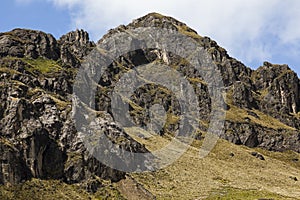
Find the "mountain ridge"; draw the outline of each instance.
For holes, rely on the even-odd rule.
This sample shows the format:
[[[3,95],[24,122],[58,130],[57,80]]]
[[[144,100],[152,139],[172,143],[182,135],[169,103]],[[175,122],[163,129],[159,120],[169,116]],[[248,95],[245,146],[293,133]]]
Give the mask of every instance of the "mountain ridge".
[[[62,36],[57,40],[51,34],[47,34],[40,31],[17,29],[4,33],[0,33],[0,84],[1,92],[0,115],[0,184],[10,184],[14,185],[34,178],[41,179],[57,179],[69,184],[78,184],[87,191],[94,192],[105,185],[103,180],[109,180],[115,182],[125,179],[126,173],[115,170],[102,164],[88,153],[82,142],[71,118],[73,83],[78,70],[87,55],[95,49],[97,45],[116,32],[128,32],[137,27],[152,27],[172,29],[193,38],[208,52],[220,71],[222,75],[226,93],[227,115],[225,123],[225,132],[219,137],[235,144],[250,147],[282,152],[289,150],[300,153],[300,102],[300,79],[287,65],[276,65],[266,62],[256,70],[248,68],[241,62],[229,56],[227,52],[214,41],[207,37],[198,36],[197,32],[178,20],[155,13],[152,13],[135,20],[127,26],[122,25],[111,30],[96,43],[90,41],[88,33],[83,30],[72,31]],[[207,87],[199,73],[188,64],[180,63],[180,59],[158,48],[155,52],[147,49],[142,49],[133,53],[124,55],[109,66],[107,74],[111,79],[107,81],[103,80],[98,83],[101,87],[96,93],[96,107],[95,111],[99,117],[101,126],[105,129],[104,133],[122,149],[131,152],[149,152],[148,147],[132,136],[130,132],[120,129],[111,116],[111,100],[109,95],[121,75],[137,66],[135,61],[136,57],[142,63],[165,62],[161,55],[164,55],[170,65],[189,78],[189,82],[195,86],[201,86],[196,92],[202,116],[196,138],[198,143],[202,141],[208,128],[211,106]],[[139,89],[130,100],[130,114],[138,125],[143,125],[149,123],[149,117],[145,112],[153,103],[163,101],[167,115],[167,121],[161,133],[162,141],[178,132],[180,121],[179,107],[172,95],[159,86],[149,85]]]

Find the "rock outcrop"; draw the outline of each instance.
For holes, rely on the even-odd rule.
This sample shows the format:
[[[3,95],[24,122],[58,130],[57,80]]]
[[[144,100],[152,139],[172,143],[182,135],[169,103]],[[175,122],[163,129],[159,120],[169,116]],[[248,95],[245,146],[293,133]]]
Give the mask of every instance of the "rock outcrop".
[[[58,60],[60,54],[58,45],[56,39],[52,35],[44,33],[40,31],[27,30],[23,29],[15,29],[10,32],[0,34],[0,47],[1,45],[0,56],[3,57],[7,56],[18,57],[30,57],[34,59],[40,57],[44,57],[49,59]]]
[[[52,35],[37,31],[16,29],[6,33],[0,33],[0,184],[16,184],[32,178],[63,180],[67,183],[80,183],[90,191],[94,191],[101,186],[99,179],[109,179],[113,181],[117,181],[125,177],[125,173],[110,168],[101,163],[87,151],[71,117],[73,84],[75,75],[82,61],[96,46],[89,38],[88,33],[80,29],[69,33],[56,40]],[[251,147],[259,147],[274,151],[292,150],[300,153],[300,125],[299,121],[300,101],[300,81],[296,74],[286,65],[274,65],[267,62],[257,70],[253,70],[228,55],[226,51],[210,38],[200,36],[193,30],[175,19],[153,13],[134,21],[129,25],[110,30],[98,43],[102,42],[113,33],[125,31],[129,32],[136,27],[152,27],[172,29],[192,38],[208,52],[220,71],[222,76],[227,97],[223,99],[227,105],[227,115],[225,125],[225,131],[220,137],[238,145],[242,144]],[[113,121],[111,107],[111,94],[117,82],[124,73],[140,65],[157,62],[169,65],[185,76],[194,87],[199,103],[201,118],[199,122],[199,132],[207,132],[212,104],[207,85],[198,71],[179,57],[161,49],[140,49],[122,56],[110,65],[104,76],[100,80],[95,102],[96,106],[96,112],[105,135],[109,135],[110,139],[119,145],[119,149],[131,152],[149,152],[146,148],[132,138]],[[154,84],[148,84],[138,89],[130,99],[130,115],[138,125],[145,127],[150,122],[149,109],[152,105],[161,104],[166,114],[166,121],[159,135],[172,135],[178,132],[181,112],[176,96],[165,88]],[[201,135],[197,138],[202,139]]]
[[[287,114],[297,114],[300,110],[300,102],[299,100],[300,96],[299,79],[296,73],[291,70],[287,65],[274,65],[265,61],[264,65],[256,70],[253,76],[256,89],[260,92],[263,98],[260,108],[272,115],[276,113]]]
[[[80,61],[89,53],[94,45],[85,31],[79,30],[66,34],[57,42],[52,35],[37,31],[17,29],[10,32],[0,34],[1,47],[0,72],[1,81],[0,86],[1,90],[0,117],[0,184],[16,184],[33,178],[48,179],[58,179],[70,184],[79,183],[89,191],[96,191],[101,184],[98,179],[106,179],[117,181],[125,177],[125,173],[110,168],[101,163],[89,153],[83,143],[82,138],[76,129],[71,116],[72,82],[77,69],[80,65]],[[108,135],[113,142],[123,141],[118,148],[132,152],[147,152],[146,148],[135,141],[115,125],[110,115],[103,115],[98,123],[106,129],[103,134]]]
[[[189,36],[198,42],[199,45],[206,49],[217,66],[222,75],[224,86],[226,91],[227,115],[225,126],[225,131],[220,137],[238,144],[242,144],[251,147],[259,147],[277,151],[292,150],[299,152],[299,113],[299,87],[300,85],[298,76],[286,65],[275,65],[265,62],[263,66],[255,70],[249,68],[239,61],[229,56],[225,50],[214,41],[207,37],[199,36],[196,32],[177,20],[156,13],[152,13],[134,21],[126,26],[120,26],[112,30],[99,41],[99,44],[112,34],[122,32],[129,32],[138,27],[148,27],[165,28],[173,30]],[[208,127],[207,125],[210,119],[211,101],[207,86],[199,72],[186,62],[182,62],[182,58],[160,49],[142,49],[135,52],[125,55],[110,66],[112,70],[108,71],[109,82],[100,81],[100,84],[106,88],[98,92],[98,100],[97,104],[99,110],[111,112],[110,107],[105,105],[110,105],[110,99],[108,94],[111,94],[118,80],[126,71],[126,69],[155,62],[162,63],[171,66],[178,66],[174,68],[186,77],[194,87],[199,100],[200,114],[201,118],[199,127],[201,131],[206,131]],[[149,123],[149,119],[147,110],[155,103],[162,103],[167,115],[167,121],[161,134],[178,132],[180,121],[180,107],[173,93],[166,93],[164,87],[149,85],[138,89],[132,97],[130,107],[131,111],[131,115],[139,125],[144,126]],[[141,62],[136,64],[137,56]]]
[[[60,58],[63,63],[68,64],[73,67],[75,66],[79,67],[80,66],[80,62],[83,61],[84,57],[95,47],[95,44],[91,41],[89,40],[89,36],[87,32],[82,30],[76,30],[64,35],[60,38],[58,42],[60,46]]]

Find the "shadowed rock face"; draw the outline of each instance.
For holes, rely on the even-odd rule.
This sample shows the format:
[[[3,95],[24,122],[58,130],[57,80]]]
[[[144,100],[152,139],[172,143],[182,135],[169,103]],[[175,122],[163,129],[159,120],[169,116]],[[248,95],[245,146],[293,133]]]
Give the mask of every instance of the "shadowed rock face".
[[[96,179],[100,178],[117,181],[125,177],[125,173],[110,168],[102,164],[89,154],[82,141],[71,117],[72,103],[72,87],[77,70],[83,60],[96,45],[89,38],[88,33],[82,30],[77,30],[69,33],[56,40],[52,35],[37,31],[17,29],[0,35],[0,184],[16,184],[33,177],[45,179],[59,179],[69,183],[80,183],[92,192],[102,185]],[[225,131],[220,137],[236,144],[242,144],[252,147],[260,147],[275,151],[292,150],[300,152],[299,114],[300,106],[300,81],[296,74],[286,65],[274,65],[267,62],[257,70],[253,70],[228,55],[226,51],[210,38],[200,36],[184,24],[172,18],[153,13],[134,21],[130,24],[109,31],[98,43],[102,42],[113,33],[127,31],[137,27],[147,27],[151,26],[176,30],[191,37],[207,50],[218,67],[222,76],[227,96],[224,100],[227,105],[227,116],[225,124]],[[99,88],[96,94],[96,111],[99,115],[99,122],[104,129],[104,134],[109,135],[111,140],[116,143],[123,141],[119,148],[133,152],[148,152],[144,146],[135,141],[114,123],[112,117],[106,113],[111,113],[110,100],[109,95],[119,79],[128,69],[132,69],[139,65],[158,62],[172,66],[186,77],[194,87],[199,103],[201,117],[198,131],[206,131],[210,117],[211,101],[207,86],[197,70],[177,56],[159,49],[140,49],[122,56],[107,69],[106,77],[101,77],[99,83],[103,88]],[[176,98],[171,92],[160,86],[150,84],[138,89],[131,97],[130,115],[138,125],[144,126],[151,120],[147,110],[154,104],[161,103],[167,114],[167,121],[159,135],[173,134],[178,132],[180,120],[180,107]],[[202,139],[201,134],[196,137]]]

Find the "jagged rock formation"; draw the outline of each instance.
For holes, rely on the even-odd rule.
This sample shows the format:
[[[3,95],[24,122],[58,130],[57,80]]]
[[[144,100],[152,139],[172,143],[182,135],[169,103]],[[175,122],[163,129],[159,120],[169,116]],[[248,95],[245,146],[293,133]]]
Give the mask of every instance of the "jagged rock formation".
[[[80,63],[88,53],[92,50],[95,45],[92,41],[89,40],[89,36],[88,33],[82,30],[77,30],[72,32],[71,32],[63,36],[59,39],[58,43],[60,46],[60,58],[62,62],[68,64],[73,67],[76,66],[80,66]]]
[[[0,184],[16,184],[32,178],[51,179],[59,179],[69,183],[80,183],[90,191],[95,191],[101,184],[96,177],[117,181],[123,178],[125,173],[110,168],[104,165],[88,153],[74,125],[71,115],[72,81],[80,62],[88,53],[94,45],[89,39],[88,34],[82,30],[78,30],[65,35],[57,42],[53,36],[37,31],[17,29],[0,35],[1,47],[0,73],[1,81],[0,126]],[[134,152],[147,152],[143,146],[136,142],[114,124],[110,116],[102,114],[100,125],[106,127],[104,134],[109,135],[112,141],[123,140],[125,145],[120,145],[121,149]]]
[[[263,66],[257,69],[253,75],[255,82],[255,86],[257,90],[262,94],[263,100],[260,106],[260,109],[277,118],[280,118],[280,115],[283,115],[287,118],[284,122],[298,128],[300,124],[296,122],[294,123],[288,121],[292,120],[288,116],[291,114],[298,114],[300,107],[299,95],[300,91],[299,86],[299,79],[296,73],[291,70],[287,65],[274,65],[270,63],[265,62]],[[280,120],[284,120],[282,116]]]
[[[87,152],[71,118],[72,84],[78,68],[83,59],[95,46],[85,31],[79,30],[67,34],[57,40],[49,34],[38,31],[16,29],[9,32],[0,34],[0,175],[0,184],[16,184],[31,178],[54,179],[59,179],[69,183],[80,183],[91,191],[95,191],[101,184],[97,177],[117,181],[125,177],[125,173],[114,170],[100,163]],[[221,137],[236,144],[242,144],[252,147],[260,147],[270,150],[279,151],[292,150],[300,153],[300,125],[299,121],[300,101],[300,81],[296,74],[286,65],[275,65],[265,62],[263,66],[254,71],[235,59],[230,57],[225,50],[214,41],[207,37],[202,37],[184,24],[172,18],[153,13],[134,21],[126,26],[121,26],[112,30],[99,41],[99,44],[113,33],[125,31],[129,32],[136,27],[147,27],[151,26],[176,30],[191,37],[208,51],[221,72],[227,96],[224,100],[227,105],[227,116],[225,124],[225,131]],[[201,118],[198,132],[205,132],[210,118],[211,102],[207,86],[198,72],[189,63],[183,62],[181,58],[161,49],[141,49],[122,56],[111,65],[105,75],[99,82],[102,87],[97,91],[96,100],[96,107],[100,117],[100,123],[105,129],[105,134],[110,135],[111,139],[117,143],[120,139],[124,141],[126,145],[120,145],[120,149],[126,149],[132,152],[147,152],[144,146],[135,141],[116,125],[111,117],[105,113],[111,113],[110,94],[122,74],[138,65],[158,62],[167,64],[186,76],[195,89],[199,102]],[[142,126],[146,126],[150,119],[146,111],[153,105],[161,102],[167,114],[167,121],[159,135],[175,134],[178,130],[180,121],[180,107],[173,94],[160,86],[150,84],[138,89],[130,100],[130,114],[136,123]]]
[[[225,132],[220,137],[238,144],[243,144],[252,147],[261,147],[270,150],[276,150],[281,151],[289,149],[299,152],[299,115],[296,114],[299,112],[299,79],[295,73],[286,65],[275,65],[265,62],[263,66],[255,70],[250,69],[240,62],[233,58],[231,58],[223,48],[218,46],[216,42],[207,37],[202,37],[184,24],[172,18],[163,16],[156,13],[153,13],[136,20],[126,26],[120,26],[112,30],[99,41],[100,43],[112,34],[125,31],[129,32],[137,27],[149,27],[166,28],[178,31],[193,38],[205,49],[211,54],[212,59],[217,65],[221,73],[227,96],[226,101],[228,109]],[[128,69],[144,64],[153,63],[157,62],[166,64],[174,68],[185,76],[195,88],[198,97],[201,117],[200,131],[206,131],[210,116],[211,106],[210,98],[207,87],[198,71],[171,52],[166,52],[162,49],[142,49],[130,54],[125,55],[110,66],[112,70],[108,71],[108,82],[101,80],[99,84],[106,87],[98,92],[98,110],[110,111],[110,100],[109,96],[118,80]],[[167,121],[161,134],[176,132],[179,128],[179,124],[180,108],[175,96],[170,93],[166,93],[163,87],[147,85],[139,89],[132,97],[130,104],[132,116],[138,124],[144,126],[149,122],[149,118],[147,110],[155,103],[162,103],[163,106],[167,113]]]
[[[3,57],[7,56],[18,57],[23,57],[27,56],[35,59],[39,57],[39,56],[44,57],[50,59],[57,60],[59,57],[59,50],[58,45],[56,39],[52,35],[44,33],[40,31],[27,30],[19,29],[15,29],[10,32],[0,34],[0,39],[1,49],[0,56]]]

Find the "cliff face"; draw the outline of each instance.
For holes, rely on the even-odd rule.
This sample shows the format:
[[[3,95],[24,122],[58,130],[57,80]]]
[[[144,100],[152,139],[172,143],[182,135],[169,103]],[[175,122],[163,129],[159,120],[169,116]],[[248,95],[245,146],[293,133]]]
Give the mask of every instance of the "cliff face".
[[[221,73],[226,93],[225,101],[227,105],[225,128],[225,132],[220,137],[236,144],[241,144],[253,147],[261,147],[270,150],[282,151],[289,150],[300,151],[299,140],[299,99],[299,79],[296,74],[286,65],[276,65],[266,62],[256,70],[252,70],[239,61],[229,56],[226,51],[214,41],[207,37],[199,36],[195,31],[188,27],[183,23],[172,18],[163,16],[156,13],[153,13],[136,20],[126,26],[120,26],[112,30],[99,41],[99,44],[112,34],[122,32],[129,32],[138,27],[150,27],[165,28],[180,32],[192,38],[209,53]],[[200,134],[196,138],[201,138],[201,132],[207,131],[207,125],[210,119],[211,101],[207,86],[203,78],[198,71],[179,57],[170,52],[166,52],[162,49],[143,49],[123,56],[110,66],[112,70],[108,72],[109,82],[99,82],[106,87],[98,92],[98,109],[101,110],[111,112],[109,94],[112,92],[119,78],[130,69],[142,64],[155,63],[162,63],[172,67],[185,76],[194,87],[198,98],[201,118],[200,121]],[[135,119],[136,123],[145,126],[149,121],[149,117],[147,111],[152,105],[158,102],[162,99],[164,109],[167,113],[167,119],[162,134],[178,132],[180,123],[179,120],[173,120],[180,118],[180,108],[175,96],[169,92],[164,93],[164,87],[150,85],[139,88],[132,96],[131,109],[131,116]],[[135,62],[139,59],[139,63]]]
[[[49,34],[38,31],[16,29],[9,32],[0,34],[0,176],[0,184],[16,184],[32,178],[51,179],[59,179],[69,183],[80,183],[92,192],[101,185],[97,178],[109,179],[117,181],[125,177],[125,173],[110,168],[102,164],[88,153],[75,127],[71,117],[72,103],[72,87],[77,70],[84,58],[97,45],[89,40],[88,33],[82,30],[78,30],[67,34],[57,40]],[[300,81],[296,74],[286,65],[276,65],[266,62],[258,70],[253,70],[228,55],[226,51],[214,41],[207,37],[201,37],[196,32],[177,20],[157,14],[150,14],[142,18],[135,20],[127,26],[121,26],[112,30],[99,41],[100,43],[112,34],[117,32],[128,31],[137,27],[155,27],[172,29],[187,35],[195,40],[209,53],[221,72],[226,92],[227,115],[225,125],[225,131],[220,137],[236,144],[243,144],[250,147],[258,147],[277,151],[292,150],[300,153],[300,124],[299,119],[300,103]],[[198,139],[202,139],[201,133],[207,131],[211,108],[211,101],[207,86],[198,72],[191,66],[169,52],[165,52],[161,49],[142,49],[119,57],[109,68],[106,75],[109,79],[102,79],[98,84],[102,86],[96,93],[96,110],[99,114],[101,126],[105,129],[104,134],[108,135],[116,143],[121,140],[125,142],[119,145],[120,149],[128,149],[132,152],[148,152],[145,147],[131,138],[125,131],[120,129],[113,121],[111,116],[110,95],[119,79],[128,69],[132,69],[138,65],[159,62],[172,66],[186,77],[195,88],[201,115]],[[160,135],[172,135],[177,132],[179,128],[180,108],[175,96],[161,87],[151,84],[139,88],[131,98],[130,114],[136,123],[143,126],[149,123],[149,117],[146,111],[151,105],[161,102],[167,114],[166,123]]]
[[[125,173],[114,170],[102,164],[87,152],[71,118],[72,82],[81,61],[95,45],[89,38],[85,31],[79,30],[64,35],[58,41],[51,35],[36,31],[16,29],[10,32],[0,34],[1,57],[0,62],[1,97],[0,110],[0,162],[0,184],[16,184],[32,178],[51,179],[59,179],[69,183],[80,183],[90,191],[95,191],[101,184],[96,177],[117,181],[123,178]],[[113,141],[121,140],[125,141],[127,150],[134,152],[145,152],[146,150],[143,146],[136,142],[114,124],[110,116],[103,114],[99,123],[106,128],[104,134],[109,135]],[[122,150],[126,146],[119,145]]]

